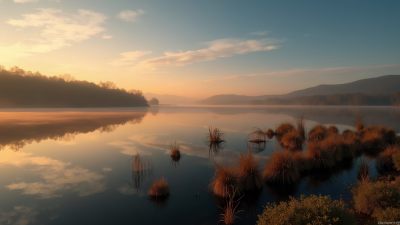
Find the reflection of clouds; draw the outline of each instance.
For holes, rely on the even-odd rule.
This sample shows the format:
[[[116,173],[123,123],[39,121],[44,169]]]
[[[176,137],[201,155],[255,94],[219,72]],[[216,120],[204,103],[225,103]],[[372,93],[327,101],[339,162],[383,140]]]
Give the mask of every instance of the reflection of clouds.
[[[31,224],[35,222],[35,219],[38,213],[33,209],[28,207],[22,206],[16,206],[10,211],[4,212],[0,212],[0,224],[5,225],[27,225]]]
[[[102,175],[77,166],[73,166],[69,163],[41,156],[33,156],[32,154],[20,152],[0,152],[0,165],[9,165],[17,167],[27,167],[32,171],[36,172],[41,179],[40,181],[30,182],[17,182],[9,184],[6,187],[11,190],[19,190],[24,194],[37,196],[41,198],[49,198],[61,196],[61,192],[66,191],[70,191],[78,193],[79,196],[86,196],[104,191],[105,188]]]

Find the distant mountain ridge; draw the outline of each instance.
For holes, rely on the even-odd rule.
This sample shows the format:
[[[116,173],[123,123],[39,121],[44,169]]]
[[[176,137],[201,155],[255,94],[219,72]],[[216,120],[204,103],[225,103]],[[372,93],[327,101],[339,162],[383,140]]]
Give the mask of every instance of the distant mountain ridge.
[[[298,96],[321,95],[346,94],[362,93],[367,94],[375,94],[379,95],[392,94],[396,92],[400,92],[400,75],[385,75],[385,76],[363,79],[355,81],[348,83],[340,84],[324,85],[320,85],[300,90],[294,91],[286,95],[289,96]]]
[[[214,95],[199,102],[200,104],[231,105],[245,104],[258,105],[343,105],[400,105],[400,75],[386,75],[378,77],[364,79],[342,84],[320,85],[300,90],[295,91],[282,95],[272,95],[250,96],[230,94],[224,95]]]

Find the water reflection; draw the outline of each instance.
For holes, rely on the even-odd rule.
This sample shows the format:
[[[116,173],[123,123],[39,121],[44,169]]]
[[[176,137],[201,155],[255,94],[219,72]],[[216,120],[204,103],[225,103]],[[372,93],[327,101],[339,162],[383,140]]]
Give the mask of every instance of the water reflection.
[[[146,178],[152,174],[152,166],[150,161],[146,159],[145,159],[138,154],[137,154],[133,156],[132,157],[132,161],[131,165],[132,173],[132,178],[133,186],[136,192],[139,192],[143,183]]]
[[[87,133],[99,130],[102,132],[111,132],[117,127],[128,122],[135,123],[140,123],[146,114],[146,110],[139,110],[130,112],[103,112],[44,112],[0,112],[0,149],[7,147],[16,150],[23,148],[24,146],[33,142],[39,142],[42,140],[50,139],[62,141],[71,141],[75,135],[81,133]]]

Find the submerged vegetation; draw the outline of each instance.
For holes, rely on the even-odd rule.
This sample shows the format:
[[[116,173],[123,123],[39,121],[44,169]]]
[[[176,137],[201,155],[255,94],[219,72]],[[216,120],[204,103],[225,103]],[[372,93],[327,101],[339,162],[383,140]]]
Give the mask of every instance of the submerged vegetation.
[[[336,126],[314,125],[307,134],[303,119],[299,119],[296,125],[289,123],[284,123],[278,126],[275,130],[269,129],[265,131],[257,129],[249,135],[248,142],[253,143],[265,143],[267,136],[270,140],[274,136],[281,148],[273,152],[265,162],[264,169],[260,171],[258,161],[254,156],[250,148],[246,154],[240,154],[237,163],[229,166],[216,165],[214,176],[210,184],[210,191],[221,200],[226,200],[221,215],[221,222],[225,224],[234,224],[239,205],[239,201],[236,196],[237,193],[250,196],[262,189],[264,182],[272,190],[281,190],[287,195],[285,191],[297,186],[303,177],[317,178],[321,176],[333,174],[349,167],[355,159],[363,154],[367,155],[360,160],[357,173],[358,183],[352,189],[353,197],[352,208],[347,207],[342,200],[333,200],[327,196],[303,196],[267,205],[263,213],[259,216],[257,224],[261,225],[298,224],[355,224],[356,220],[371,222],[382,221],[398,221],[400,213],[400,154],[399,138],[392,129],[376,126],[366,126],[359,121],[354,131],[348,129],[341,132]],[[155,199],[165,199],[169,194],[169,188],[165,178],[154,182],[149,191],[149,196]],[[210,146],[217,146],[225,141],[222,132],[217,128],[209,128],[208,139]],[[366,159],[370,160],[372,156],[376,156],[376,164],[377,170],[382,177],[375,180],[371,177],[369,164]],[[176,162],[180,157],[179,147],[176,143],[170,147],[171,158]]]
[[[178,162],[180,160],[181,156],[180,149],[179,145],[176,142],[170,146],[170,155],[171,159],[175,162]]]

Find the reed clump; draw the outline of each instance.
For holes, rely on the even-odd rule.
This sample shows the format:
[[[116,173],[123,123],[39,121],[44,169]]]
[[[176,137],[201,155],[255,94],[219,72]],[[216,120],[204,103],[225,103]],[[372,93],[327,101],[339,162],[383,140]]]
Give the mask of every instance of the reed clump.
[[[274,131],[272,129],[268,129],[266,133],[266,136],[270,139],[271,139],[276,135]]]
[[[220,129],[216,128],[209,127],[208,134],[208,140],[210,144],[219,144],[226,141],[224,139],[223,137],[225,135],[222,133]]]
[[[168,183],[165,178],[160,178],[162,179],[155,180],[151,186],[148,192],[148,195],[153,199],[157,200],[161,200],[165,199],[169,196],[170,192]]]
[[[224,166],[217,165],[216,168],[215,174],[212,182],[211,183],[211,187],[212,191],[215,195],[219,197],[226,198],[233,194],[237,187],[238,186],[236,173],[235,172],[233,168],[224,167]]]
[[[361,160],[360,165],[358,170],[358,174],[357,178],[361,181],[364,181],[369,180],[369,167],[368,163],[364,160]]]
[[[170,146],[170,156],[172,160],[176,162],[180,160],[181,156],[180,149],[179,145],[176,143],[175,143]]]
[[[302,147],[304,140],[301,133],[297,130],[292,130],[287,133],[283,135],[280,141],[282,147],[289,150],[293,151],[298,150],[302,150]]]
[[[370,126],[363,129],[360,134],[360,143],[365,153],[375,155],[379,153],[389,146],[395,144],[396,140],[396,133],[391,129],[385,128],[387,127],[375,126]]]
[[[239,161],[239,165],[236,171],[237,176],[237,182],[239,186],[239,190],[247,192],[248,191],[258,190],[262,188],[262,180],[260,172],[258,168],[258,164],[253,155],[249,151],[249,153],[241,155]]]
[[[283,123],[281,124],[276,128],[275,132],[276,138],[277,138],[279,142],[283,136],[291,131],[296,130],[294,126],[290,123]]]
[[[297,161],[293,154],[289,152],[285,151],[275,151],[271,156],[266,165],[264,169],[263,175],[264,181],[271,184],[282,185],[289,185],[294,184],[298,182],[300,178],[300,173]]]

